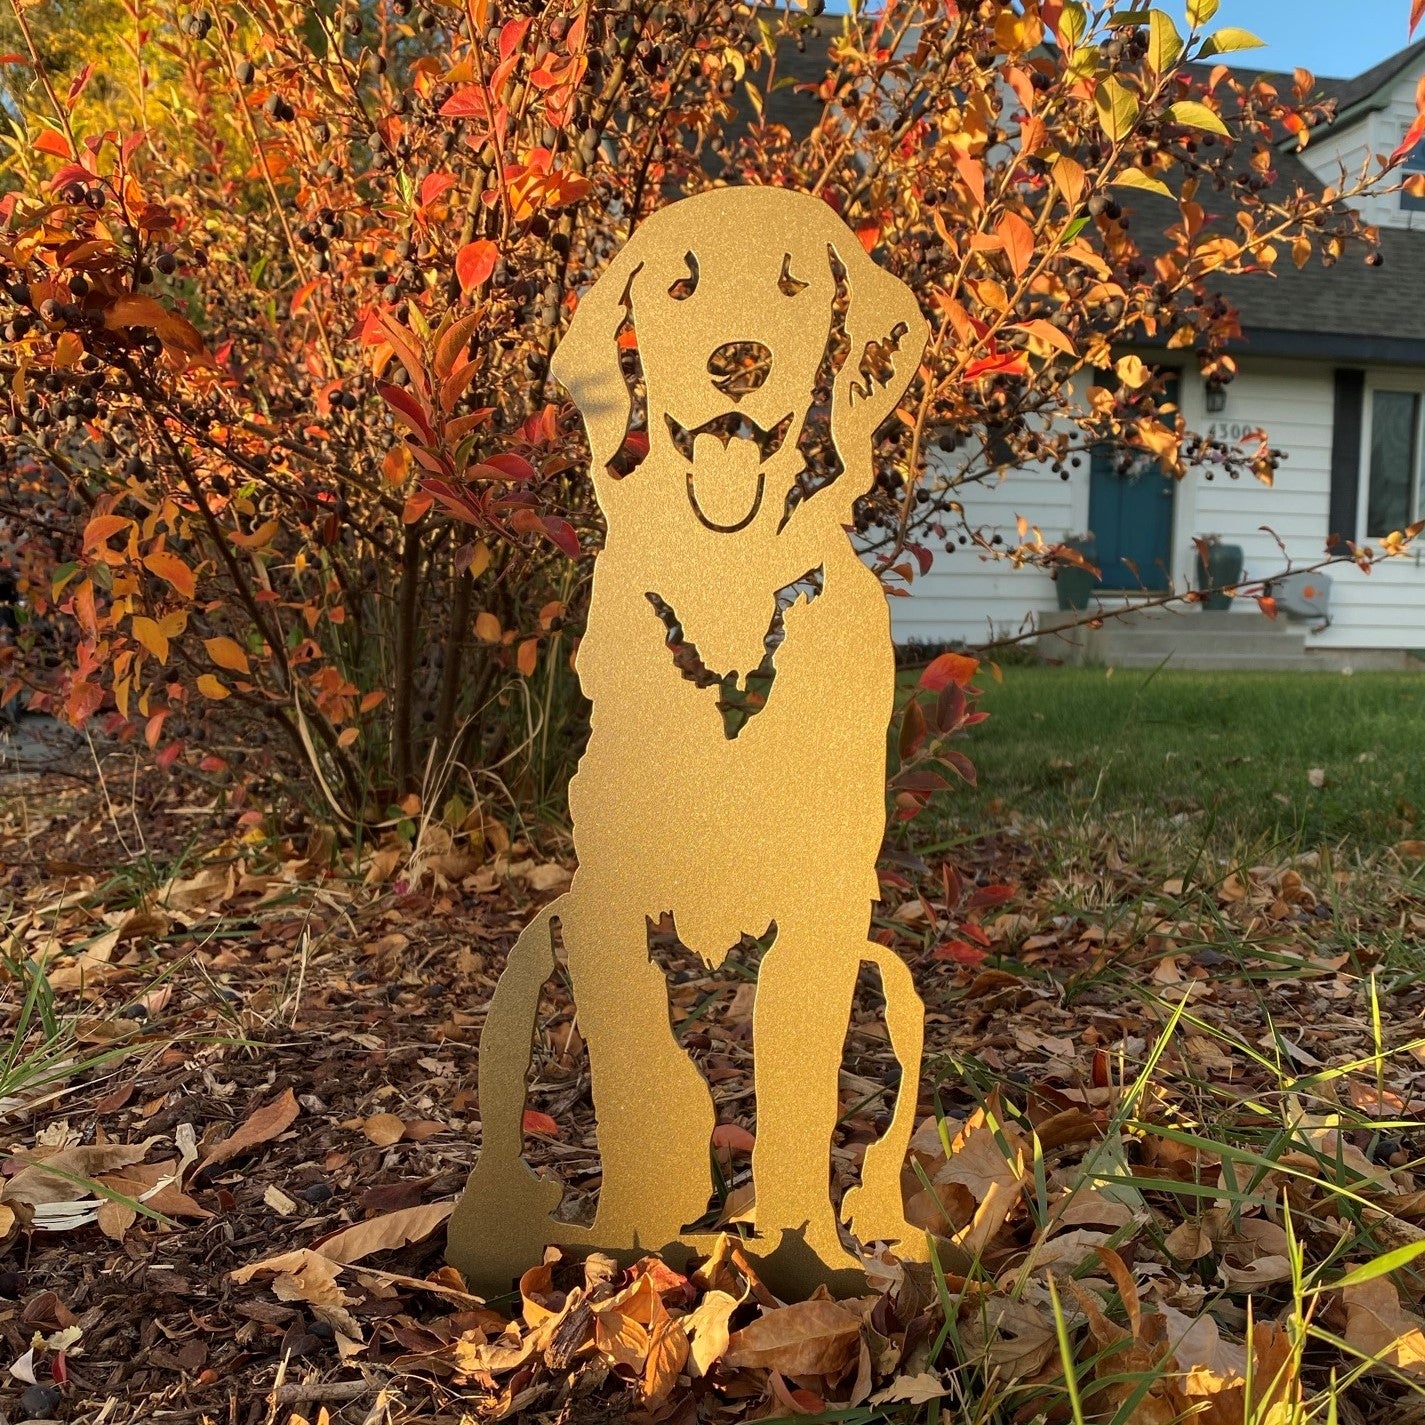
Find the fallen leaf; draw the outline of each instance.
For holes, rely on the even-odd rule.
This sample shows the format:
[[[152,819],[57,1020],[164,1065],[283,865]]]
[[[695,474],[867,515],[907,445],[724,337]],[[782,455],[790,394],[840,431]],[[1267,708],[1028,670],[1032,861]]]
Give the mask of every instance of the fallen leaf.
[[[1416,1376],[1425,1376],[1425,1321],[1402,1308],[1396,1287],[1385,1276],[1343,1288],[1341,1293],[1346,1312],[1344,1339],[1367,1359]]]
[[[724,1291],[712,1290],[706,1293],[696,1308],[683,1319],[683,1328],[691,1340],[690,1358],[696,1375],[706,1375],[713,1364],[725,1354],[730,1340],[729,1322],[739,1303],[739,1299]]]
[[[200,1163],[198,1171],[207,1171],[276,1138],[292,1124],[301,1112],[290,1086],[277,1099],[257,1109],[231,1135],[214,1146]]]
[[[454,1201],[442,1201],[391,1212],[341,1230],[317,1245],[316,1250],[325,1257],[343,1264],[355,1263],[375,1253],[399,1248],[424,1239],[446,1222],[454,1208]]]
[[[379,1113],[364,1120],[362,1127],[363,1132],[372,1143],[380,1147],[390,1146],[400,1141],[405,1131],[405,1125],[399,1117],[390,1113]]]
[[[777,1370],[789,1376],[839,1376],[857,1357],[861,1324],[860,1317],[833,1300],[810,1300],[765,1311],[760,1317],[732,1336],[724,1359],[734,1368],[762,1367]]]

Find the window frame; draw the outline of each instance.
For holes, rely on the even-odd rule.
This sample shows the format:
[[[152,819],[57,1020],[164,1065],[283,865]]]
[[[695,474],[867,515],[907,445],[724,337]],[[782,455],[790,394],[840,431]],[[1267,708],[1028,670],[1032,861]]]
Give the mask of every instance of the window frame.
[[[1425,173],[1425,136],[1414,145],[1401,161],[1401,176],[1412,174]],[[1399,194],[1399,210],[1406,213],[1425,212],[1425,197],[1414,197],[1402,189]],[[1403,128],[1401,136],[1402,142],[1409,130]]]
[[[1416,397],[1414,453],[1414,467],[1410,483],[1411,501],[1407,524],[1425,517],[1425,434],[1425,373],[1390,372],[1368,373],[1363,390],[1356,520],[1357,543],[1363,545],[1379,539],[1391,531],[1372,532],[1369,528],[1371,469],[1371,455],[1374,430],[1375,397],[1378,392],[1407,394]]]

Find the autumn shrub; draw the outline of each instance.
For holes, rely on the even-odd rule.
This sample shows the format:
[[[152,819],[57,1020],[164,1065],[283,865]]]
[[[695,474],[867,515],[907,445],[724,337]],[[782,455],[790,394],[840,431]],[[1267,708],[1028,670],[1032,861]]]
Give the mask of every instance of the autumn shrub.
[[[569,672],[600,532],[581,427],[547,371],[562,325],[615,246],[657,205],[716,183],[771,183],[819,193],[917,294],[933,324],[932,342],[902,410],[881,434],[876,485],[857,518],[888,587],[903,592],[944,547],[967,541],[986,556],[1051,564],[1066,551],[1030,530],[1008,548],[963,523],[959,487],[1031,459],[1060,463],[1098,440],[1150,452],[1176,473],[1197,458],[1269,479],[1276,452],[1215,446],[1187,430],[1137,350],[1190,350],[1206,375],[1230,380],[1236,321],[1223,285],[1288,261],[1360,259],[1375,239],[1344,204],[1379,173],[1374,165],[1325,194],[1277,182],[1274,144],[1306,141],[1327,112],[1304,71],[1289,92],[1220,64],[1252,37],[1213,25],[1216,0],[1192,0],[1185,23],[1160,10],[1091,10],[1070,0],[924,5],[898,0],[838,17],[713,0],[527,3],[523,0],[264,0],[205,8],[144,0],[13,0],[4,83],[12,125],[0,217],[0,355],[7,379],[0,551],[43,638],[0,653],[2,696],[147,745],[159,759],[242,781],[277,757],[293,760],[342,818],[370,818],[459,765],[478,786],[527,799],[556,788],[579,742],[580,705]],[[953,481],[927,475],[927,448],[939,444],[966,457]]]

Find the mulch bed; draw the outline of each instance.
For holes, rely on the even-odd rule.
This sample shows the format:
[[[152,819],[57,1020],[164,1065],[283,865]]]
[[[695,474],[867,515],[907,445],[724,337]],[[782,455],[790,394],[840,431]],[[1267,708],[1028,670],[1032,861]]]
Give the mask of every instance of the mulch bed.
[[[1278,1147],[1345,1161],[1389,1228],[1365,1253],[1409,1239],[1425,1216],[1410,1125],[1425,1095],[1419,1051],[1375,1063],[1361,914],[1348,904],[1353,883],[1317,866],[1247,869],[1186,889],[1107,842],[1048,869],[1042,844],[1000,832],[957,847],[953,873],[907,860],[894,867],[878,927],[911,960],[929,1005],[923,1112],[944,1114],[956,1148],[948,1155],[931,1121],[917,1138],[917,1218],[942,1236],[959,1368],[943,1353],[947,1300],[927,1269],[885,1269],[855,1317],[798,1321],[797,1355],[757,1355],[759,1328],[780,1307],[731,1256],[692,1281],[650,1265],[632,1277],[558,1262],[526,1278],[523,1298],[480,1306],[443,1262],[439,1204],[458,1194],[477,1152],[476,1049],[488,994],[514,934],[563,881],[559,850],[454,830],[351,866],[319,831],[266,840],[165,778],[143,783],[127,819],[79,781],[33,777],[6,792],[3,863],[10,893],[11,1030],[22,1013],[20,958],[42,962],[73,1064],[5,1104],[9,1232],[0,1271],[0,1321],[11,1366],[8,1416],[93,1422],[335,1420],[730,1420],[855,1407],[893,1412],[992,1374],[1049,1390],[1062,1369],[1055,1344],[986,1302],[1013,1299],[1052,1324],[1042,1260],[1091,1293],[1100,1278],[1120,1322],[1126,1295],[1210,1325],[1240,1355],[1249,1293],[1258,1321],[1288,1295],[1273,1258],[1281,1229],[1269,1183],[1226,1232],[1206,1218],[1203,1193],[1114,1191],[1080,1173],[1111,1134],[1124,1175],[1215,1183],[1222,1163],[1182,1142],[1237,1123],[1250,1142],[1266,1141],[1244,1104],[1280,1104],[1285,1074],[1308,1081],[1302,1101],[1334,1097],[1349,1121]],[[752,966],[734,959],[714,972],[666,947],[675,1016],[715,1089],[733,1209],[749,1175]],[[575,1206],[598,1185],[585,1056],[564,984],[547,986],[528,1125],[529,1160],[570,1182]],[[896,1074],[868,979],[848,1039],[836,1176],[851,1182],[860,1150],[883,1125]],[[1080,1205],[1047,1226],[1035,1220],[1032,1164],[1013,1157],[967,1171],[987,1143],[987,1102],[1022,1147],[1039,1132],[1053,1201]],[[304,1258],[235,1281],[233,1275],[366,1222],[394,1244],[334,1273]],[[1379,924],[1417,938],[1425,924],[1417,880],[1401,868],[1372,887]],[[731,1339],[700,1372],[686,1320],[720,1291],[741,1295]],[[1318,1260],[1343,1222],[1329,1186],[1297,1191],[1298,1233]],[[163,1212],[165,1224],[53,1175],[38,1207],[8,1193],[40,1160]],[[1425,992],[1410,982],[1384,1000],[1387,1050],[1412,1040]],[[1188,1006],[1127,1126],[1116,1116],[1176,1004]],[[1173,1351],[1140,1323],[1134,1345],[1171,1372]],[[608,1322],[644,1332],[642,1357],[607,1344]],[[676,1325],[682,1359],[657,1358],[663,1316]],[[1063,1289],[1080,1335],[1108,1328]],[[147,849],[125,858],[116,844],[138,817]]]

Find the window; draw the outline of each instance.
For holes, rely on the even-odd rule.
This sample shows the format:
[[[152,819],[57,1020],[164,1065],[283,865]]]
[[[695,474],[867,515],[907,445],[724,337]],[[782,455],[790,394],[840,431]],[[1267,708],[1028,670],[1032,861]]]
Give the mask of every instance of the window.
[[[1402,165],[1402,175],[1406,180],[1413,174],[1425,174],[1425,139],[1421,139],[1406,156]],[[1400,209],[1407,211],[1425,211],[1425,196],[1416,196],[1402,188],[1400,195]]]
[[[1420,515],[1422,503],[1420,472],[1420,432],[1421,394],[1412,391],[1377,389],[1372,394],[1371,409],[1366,539],[1379,538],[1395,530],[1402,530]]]

